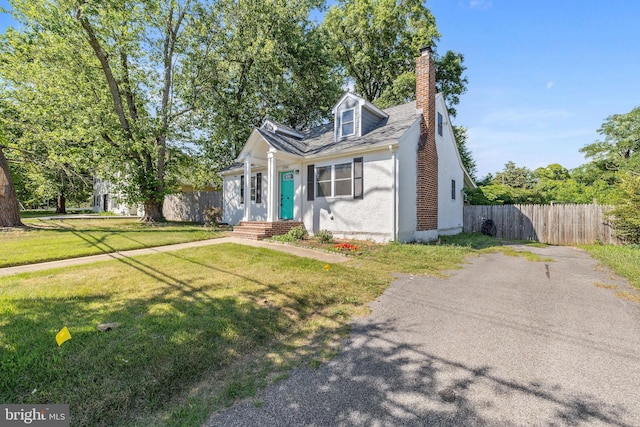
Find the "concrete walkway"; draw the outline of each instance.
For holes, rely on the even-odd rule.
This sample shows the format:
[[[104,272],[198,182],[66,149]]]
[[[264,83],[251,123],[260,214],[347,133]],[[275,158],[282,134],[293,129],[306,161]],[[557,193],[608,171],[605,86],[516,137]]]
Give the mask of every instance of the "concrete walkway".
[[[135,256],[166,252],[205,246],[229,243],[239,244],[247,246],[266,248],[291,254],[296,256],[310,258],[329,263],[339,263],[347,261],[348,258],[340,254],[320,251],[279,243],[242,239],[234,237],[225,237],[221,238],[190,242],[178,244],[124,251],[62,260],[17,266],[12,267],[0,268],[0,276],[7,276],[21,273],[38,271],[111,260],[122,258],[130,258]]]
[[[619,298],[615,292],[628,290],[630,285],[607,269],[600,267],[585,251],[566,247],[528,248],[522,249],[553,258],[555,262],[530,262],[521,257],[510,257],[495,253],[469,259],[469,264],[444,279],[402,274],[371,307],[372,315],[354,322],[351,336],[340,355],[317,369],[303,368],[293,371],[288,378],[212,417],[207,424],[211,427],[288,426],[557,426],[601,426],[640,427],[640,304]]]

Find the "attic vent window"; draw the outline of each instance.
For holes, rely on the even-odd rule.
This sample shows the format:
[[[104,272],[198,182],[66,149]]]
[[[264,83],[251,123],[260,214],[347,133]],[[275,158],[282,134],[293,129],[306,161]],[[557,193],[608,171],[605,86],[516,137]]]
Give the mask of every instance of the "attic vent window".
[[[438,135],[443,136],[443,116],[439,111],[437,114],[437,131]]]
[[[350,109],[342,112],[341,117],[341,136],[343,137],[355,134],[354,117],[354,109]]]

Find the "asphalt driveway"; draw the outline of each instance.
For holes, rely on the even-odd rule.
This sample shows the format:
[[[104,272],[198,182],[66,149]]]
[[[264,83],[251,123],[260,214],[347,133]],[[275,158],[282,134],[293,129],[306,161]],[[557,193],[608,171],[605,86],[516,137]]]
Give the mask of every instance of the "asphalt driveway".
[[[554,262],[529,262],[523,258],[492,254],[470,259],[469,264],[444,279],[407,275],[400,276],[377,302],[371,304],[372,314],[355,322],[351,336],[340,355],[317,369],[305,368],[294,371],[288,379],[268,388],[255,398],[241,402],[211,418],[210,426],[503,426],[640,426],[640,304],[617,297],[616,290],[628,289],[629,285],[606,269],[602,268],[584,251],[563,247],[525,249],[553,258]]]

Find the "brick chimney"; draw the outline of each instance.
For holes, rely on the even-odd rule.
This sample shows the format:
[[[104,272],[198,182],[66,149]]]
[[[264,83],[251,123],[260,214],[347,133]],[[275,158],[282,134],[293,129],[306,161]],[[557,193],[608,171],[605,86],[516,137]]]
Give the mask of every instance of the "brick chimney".
[[[435,135],[435,116],[436,112],[435,103],[436,90],[435,85],[435,66],[432,56],[432,51],[430,47],[422,47],[421,56],[416,59],[416,108],[422,111],[421,129],[417,152],[417,231],[437,230],[438,226],[438,158]]]

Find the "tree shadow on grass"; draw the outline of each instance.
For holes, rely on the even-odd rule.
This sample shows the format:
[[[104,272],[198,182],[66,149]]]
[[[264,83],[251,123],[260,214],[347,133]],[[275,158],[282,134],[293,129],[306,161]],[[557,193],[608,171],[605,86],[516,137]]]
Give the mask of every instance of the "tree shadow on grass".
[[[314,306],[318,301],[301,301],[299,296],[250,276],[183,254],[164,253],[163,257],[169,257],[212,271],[211,278],[191,283],[172,271],[173,263],[147,257],[119,258],[123,280],[135,270],[145,277],[139,286],[154,285],[148,296],[122,297],[104,289],[89,296],[58,297],[54,295],[36,298],[22,297],[5,299],[9,316],[3,317],[3,333],[0,337],[3,355],[0,365],[0,403],[70,403],[73,425],[125,425],[135,417],[153,414],[183,394],[213,371],[226,369],[238,357],[242,357],[266,346],[280,344],[291,328],[291,319],[283,310],[255,304],[267,292],[279,292],[287,297],[290,304],[302,317],[316,313]],[[210,291],[220,285],[220,277],[233,277],[255,285],[255,292],[238,292],[233,297],[214,297]],[[58,348],[55,343],[54,334],[65,324],[71,329],[72,339]],[[107,333],[96,331],[96,324],[117,321],[121,326]],[[64,281],[65,270],[55,274]],[[228,394],[232,399],[237,393],[233,391]],[[34,273],[44,279],[43,273]],[[75,268],[70,274],[77,275]]]
[[[120,261],[165,285],[147,297],[119,298],[115,295],[94,295],[86,297],[7,298],[6,305],[12,314],[2,318],[3,332],[0,336],[2,355],[0,362],[0,403],[69,403],[73,425],[124,425],[140,414],[152,413],[182,394],[211,370],[222,369],[242,354],[265,345],[286,330],[291,322],[283,314],[235,297],[212,297],[206,292],[215,284],[207,283],[194,286],[140,260],[126,259]],[[54,339],[55,333],[65,324],[71,329],[72,339],[58,348]],[[121,326],[107,333],[96,331],[96,324],[117,321]]]

